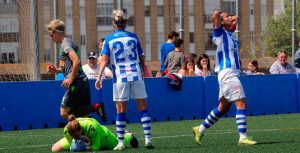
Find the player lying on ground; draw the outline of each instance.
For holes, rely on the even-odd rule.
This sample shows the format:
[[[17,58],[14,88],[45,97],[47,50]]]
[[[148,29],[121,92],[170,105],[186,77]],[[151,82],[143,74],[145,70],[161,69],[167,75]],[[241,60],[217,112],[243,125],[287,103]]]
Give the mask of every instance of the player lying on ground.
[[[78,118],[76,119],[74,115],[70,115],[68,123],[64,129],[64,138],[55,143],[52,147],[52,152],[67,151],[92,151],[107,150],[111,150],[118,145],[118,140],[114,134],[106,127],[102,125],[96,120],[92,118]],[[138,140],[134,137],[132,133],[125,133],[124,138],[124,145],[130,144],[134,148],[138,148]]]

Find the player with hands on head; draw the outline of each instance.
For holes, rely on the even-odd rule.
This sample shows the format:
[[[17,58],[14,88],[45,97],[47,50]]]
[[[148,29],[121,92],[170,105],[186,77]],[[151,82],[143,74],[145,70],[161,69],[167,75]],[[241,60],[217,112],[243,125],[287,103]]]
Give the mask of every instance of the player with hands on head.
[[[214,33],[213,34],[213,42],[217,45],[216,56],[216,65],[215,70],[218,74],[219,92],[219,103],[218,107],[212,110],[205,120],[200,126],[193,127],[193,131],[195,138],[196,143],[201,144],[202,139],[204,134],[206,130],[217,122],[219,118],[229,111],[232,104],[234,103],[236,107],[236,122],[238,129],[239,134],[239,138],[238,145],[254,145],[258,143],[247,136],[246,109],[246,99],[242,84],[238,78],[240,74],[239,51],[239,45],[237,40],[230,29],[234,22],[235,21],[232,16],[225,12],[214,11],[213,16]]]

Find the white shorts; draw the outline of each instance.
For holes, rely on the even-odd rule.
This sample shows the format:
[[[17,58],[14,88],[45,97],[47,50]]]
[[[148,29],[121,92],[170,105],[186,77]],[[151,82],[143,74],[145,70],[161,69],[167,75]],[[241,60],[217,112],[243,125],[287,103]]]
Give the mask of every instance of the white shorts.
[[[240,74],[240,71],[236,69],[225,69],[221,71],[218,76],[219,88],[219,101],[223,95],[228,102],[232,102],[245,98],[245,95],[242,84],[238,78]]]
[[[130,97],[129,96],[134,99],[143,99],[147,98],[147,95],[145,87],[144,82],[143,80],[139,80],[137,81],[133,81],[122,83],[114,83],[113,86],[113,100],[116,101],[129,101]]]

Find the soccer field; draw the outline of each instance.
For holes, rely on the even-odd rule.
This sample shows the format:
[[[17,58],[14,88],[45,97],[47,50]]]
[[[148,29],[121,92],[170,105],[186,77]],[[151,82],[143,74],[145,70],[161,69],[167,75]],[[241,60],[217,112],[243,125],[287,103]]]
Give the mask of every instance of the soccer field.
[[[294,152],[299,152],[300,148],[300,114],[289,114],[285,115],[275,115],[248,117],[248,134],[260,143],[254,146],[237,146],[238,137],[237,130],[235,123],[235,118],[223,118],[214,126],[207,130],[202,145],[197,145],[194,141],[194,137],[192,133],[192,127],[200,124],[199,120],[168,122],[156,122],[152,124],[152,129],[153,143],[156,147],[155,150],[146,150],[143,145],[143,132],[140,124],[128,124],[127,129],[134,133],[139,140],[140,144],[140,148],[128,148],[123,152],[171,152],[169,153],[178,152],[206,152],[204,153],[211,152],[257,152],[261,153],[272,152],[283,152],[287,153]],[[62,128],[55,129],[27,130],[22,131],[0,132],[0,153],[12,153],[37,152],[35,153],[51,152],[51,145],[62,137]],[[107,126],[115,133],[115,129],[114,125]],[[104,151],[107,152],[115,152],[113,151]]]

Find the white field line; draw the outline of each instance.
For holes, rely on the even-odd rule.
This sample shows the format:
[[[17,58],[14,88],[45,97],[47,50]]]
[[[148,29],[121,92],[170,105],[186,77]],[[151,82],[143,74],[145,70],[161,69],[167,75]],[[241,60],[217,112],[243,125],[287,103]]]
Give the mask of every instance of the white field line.
[[[9,150],[13,149],[28,148],[37,148],[51,146],[54,144],[45,144],[43,145],[32,145],[20,146],[8,148],[0,148],[0,150]]]
[[[266,129],[262,130],[264,129],[260,130],[247,130],[249,133],[249,131],[252,132],[265,132],[280,131],[291,131],[300,130],[300,128],[286,128],[282,129]],[[189,134],[187,135],[178,135],[164,136],[152,137],[152,139],[160,139],[169,138],[180,137],[184,137],[193,136],[193,134]],[[235,131],[227,131],[223,132],[219,132],[209,133],[205,133],[205,135],[213,135],[228,134],[236,134],[239,132]]]
[[[253,130],[249,130],[247,131],[254,132],[265,132],[282,131],[291,131],[300,130],[300,128],[284,128],[282,129],[267,129]],[[35,148],[51,146],[54,144],[45,144],[43,145],[31,145],[21,146],[6,148],[0,147],[0,150],[7,150],[23,148]],[[160,136],[152,137],[152,139],[163,139],[168,138],[185,137],[189,137],[194,135],[192,134],[189,134],[185,135],[178,135],[164,136]],[[207,133],[204,135],[211,135],[228,134],[234,134],[238,132],[236,131],[224,131],[226,132],[221,132]],[[138,138],[141,140],[144,138]],[[161,133],[163,132],[158,132]],[[167,133],[166,131],[165,133]]]
[[[300,118],[300,116],[299,115],[291,116],[293,115],[286,117],[275,116],[277,117],[273,117],[270,119],[285,119],[296,118]],[[8,134],[10,135],[0,136],[0,137],[4,138],[8,137],[19,136],[19,134]],[[41,135],[35,134],[37,135],[31,134],[30,134],[26,136],[33,137],[43,137],[46,135]],[[267,115],[265,116],[253,116],[258,118],[255,118],[255,120],[260,119],[266,119],[263,117],[268,117]],[[181,123],[179,120],[178,123],[175,124],[187,124],[185,123]],[[204,120],[202,119],[200,120],[194,120],[197,121],[201,121],[198,123],[200,123]],[[167,132],[154,132],[157,133],[169,133]],[[59,134],[55,135],[56,136],[64,136],[60,134],[58,135]],[[142,133],[134,133],[137,134],[144,134]],[[162,122],[156,122],[159,123],[164,123]],[[190,121],[194,121],[192,120],[187,120]],[[251,131],[251,130],[247,130],[247,131]],[[252,130],[252,131],[256,131],[254,130]],[[156,123],[155,121],[154,124]],[[136,124],[138,123],[133,123]],[[174,122],[176,122],[175,120]],[[271,130],[270,128],[269,130]],[[222,131],[224,131],[223,129]],[[260,129],[259,131],[261,131]],[[53,134],[52,135],[54,136]]]

